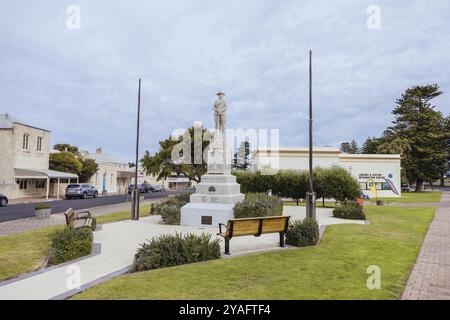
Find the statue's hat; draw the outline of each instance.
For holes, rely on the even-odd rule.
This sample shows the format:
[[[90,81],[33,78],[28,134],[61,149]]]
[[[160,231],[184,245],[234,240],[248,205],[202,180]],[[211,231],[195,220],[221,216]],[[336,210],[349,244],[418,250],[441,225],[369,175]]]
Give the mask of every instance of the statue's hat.
[[[218,95],[224,95],[226,94],[221,91],[219,91],[215,94]]]

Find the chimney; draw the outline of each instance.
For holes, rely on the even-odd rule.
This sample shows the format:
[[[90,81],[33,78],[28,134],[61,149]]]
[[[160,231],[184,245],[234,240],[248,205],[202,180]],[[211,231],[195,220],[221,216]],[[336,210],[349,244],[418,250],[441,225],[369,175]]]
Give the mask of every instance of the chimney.
[[[96,154],[101,154],[102,152],[102,148],[100,147],[96,149]]]

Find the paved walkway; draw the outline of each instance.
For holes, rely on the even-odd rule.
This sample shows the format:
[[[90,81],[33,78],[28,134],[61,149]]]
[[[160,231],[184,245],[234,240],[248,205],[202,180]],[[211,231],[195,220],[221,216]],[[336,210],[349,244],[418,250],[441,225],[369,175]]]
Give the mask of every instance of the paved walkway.
[[[3,222],[0,223],[0,237],[46,227],[59,224],[64,224],[65,220],[64,213],[58,213],[50,215],[47,219],[40,219],[35,217],[31,218],[27,218]],[[132,206],[129,202],[120,203],[111,205],[100,206],[86,209],[81,210],[89,210],[93,216],[98,216],[128,209]],[[143,205],[160,200],[158,199],[151,199],[149,200],[141,200],[141,205]]]
[[[144,241],[160,234],[180,232],[184,233],[189,232],[199,234],[208,233],[216,238],[217,228],[210,227],[175,226],[159,224],[160,216],[149,216],[136,221],[128,220],[102,225],[101,230],[94,232],[95,252],[90,256],[58,266],[36,272],[8,281],[0,282],[0,300],[9,299],[63,299],[87,288],[127,271],[132,261],[137,248]],[[276,250],[288,250],[289,248],[278,248],[279,234],[266,234],[259,237],[239,237],[231,240],[230,248],[232,253],[231,257],[258,252]],[[322,230],[325,225],[340,223],[366,223],[363,221],[347,220],[332,218],[332,209],[321,209],[317,208],[317,218]],[[290,215],[294,218],[303,218],[306,212],[304,207],[286,206],[284,213]],[[77,274],[81,275],[79,288],[72,289],[72,281]],[[221,241],[222,251],[223,253],[223,241]]]
[[[430,225],[415,265],[413,269],[402,296],[404,300],[445,300],[450,299],[450,192],[444,192],[433,220]]]

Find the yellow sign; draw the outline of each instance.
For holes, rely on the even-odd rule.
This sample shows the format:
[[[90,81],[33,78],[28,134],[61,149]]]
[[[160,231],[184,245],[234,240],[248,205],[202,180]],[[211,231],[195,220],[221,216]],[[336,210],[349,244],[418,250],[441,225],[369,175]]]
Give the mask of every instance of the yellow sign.
[[[368,185],[374,196],[374,198],[377,198],[377,194],[376,183],[373,179],[368,179],[370,180],[367,180]]]

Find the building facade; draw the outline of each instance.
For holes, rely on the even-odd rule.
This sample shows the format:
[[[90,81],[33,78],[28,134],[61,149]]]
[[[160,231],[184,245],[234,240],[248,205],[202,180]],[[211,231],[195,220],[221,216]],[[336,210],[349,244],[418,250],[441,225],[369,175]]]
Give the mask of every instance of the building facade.
[[[97,148],[94,154],[87,151],[80,151],[82,157],[95,160],[98,165],[98,171],[90,179],[89,183],[97,187],[100,193],[107,194],[123,194],[127,193],[128,187],[132,180],[132,171],[129,167],[129,164],[113,155],[108,153],[104,153],[101,148]]]
[[[399,154],[352,154],[342,153],[339,148],[331,147],[313,147],[313,167],[329,168],[335,166],[343,167],[347,170],[358,180],[361,191],[371,197],[375,197],[375,192],[377,197],[399,197],[401,194],[401,167],[400,162],[401,158]],[[307,170],[309,167],[309,151],[307,147],[281,147],[276,149],[258,149],[253,152],[252,159],[252,170],[259,170],[268,174],[280,169],[292,169]],[[376,191],[372,190],[375,185]]]
[[[27,124],[15,118],[8,114],[0,114],[0,193],[5,194],[9,199],[13,199],[29,197],[44,197],[48,198],[52,196],[59,197],[63,188],[63,184],[72,181],[77,181],[78,176],[74,174],[49,170],[49,160],[50,130],[39,128]]]

